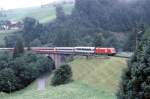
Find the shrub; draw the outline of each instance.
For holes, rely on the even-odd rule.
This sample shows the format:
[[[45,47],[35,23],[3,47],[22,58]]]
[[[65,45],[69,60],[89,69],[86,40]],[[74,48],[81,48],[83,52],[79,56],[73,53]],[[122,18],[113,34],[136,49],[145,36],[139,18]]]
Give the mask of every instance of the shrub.
[[[36,63],[39,69],[39,72],[43,74],[53,70],[56,68],[54,68],[55,66],[55,62],[51,59],[47,57],[40,57],[42,56],[38,57],[38,62]]]
[[[46,73],[50,73],[53,69],[51,68],[53,68],[55,64],[54,64],[53,60],[50,59],[46,57],[39,55],[36,54],[32,52],[27,52],[23,54],[22,55],[15,58],[14,59],[12,53],[0,53],[0,92],[11,92],[19,90],[29,85],[29,84],[40,76],[44,75]]]
[[[70,66],[68,65],[63,65],[61,66],[57,69],[56,70],[54,73],[53,77],[52,78],[51,83],[54,87],[55,86],[68,83],[69,82],[72,80],[72,71]]]
[[[17,89],[19,86],[19,81],[18,77],[16,77],[14,70],[10,68],[4,68],[6,69],[2,69],[0,72],[0,90],[6,92],[10,92]]]

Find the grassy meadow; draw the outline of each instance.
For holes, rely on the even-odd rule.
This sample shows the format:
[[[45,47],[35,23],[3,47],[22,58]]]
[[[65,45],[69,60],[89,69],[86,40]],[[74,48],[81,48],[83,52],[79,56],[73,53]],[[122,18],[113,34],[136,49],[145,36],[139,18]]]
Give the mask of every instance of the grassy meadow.
[[[116,58],[112,57],[108,59],[91,59],[87,60],[84,58],[80,58],[82,57],[78,58],[77,58],[73,61],[69,63],[71,65],[73,72],[73,77],[74,81],[72,83],[55,87],[50,86],[50,76],[47,80],[46,85],[46,89],[42,91],[39,91],[37,87],[37,81],[36,81],[26,88],[20,91],[10,94],[0,93],[0,99],[116,99],[115,94],[117,92],[121,74],[122,68],[123,70],[126,66],[126,59],[124,58]]]
[[[121,58],[111,57],[108,59],[94,59],[88,60],[80,58],[77,58],[75,61],[71,62],[71,64],[73,71],[73,78],[76,80],[82,81],[82,82],[87,84],[90,85],[101,88],[105,87],[103,88],[105,89],[110,89],[107,91],[111,91],[110,90],[114,92],[118,89],[118,85],[120,81],[120,79],[122,72],[122,68],[123,70],[126,66],[126,58]]]
[[[13,33],[17,30],[3,30],[5,31],[0,31],[0,45],[4,45],[5,43],[4,38],[5,40],[5,37],[12,35],[13,35]]]
[[[18,9],[8,10],[5,12],[7,16],[5,17],[1,17],[0,20],[2,19],[5,20],[3,19],[8,20],[19,21],[25,18],[26,17],[32,17],[38,20],[42,23],[45,23],[50,21],[54,19],[55,19],[56,15],[55,16],[56,11],[55,13],[55,8],[54,6],[51,6],[47,7],[36,7],[26,8]],[[72,10],[74,5],[72,4],[64,4],[63,7],[66,14],[70,14]]]

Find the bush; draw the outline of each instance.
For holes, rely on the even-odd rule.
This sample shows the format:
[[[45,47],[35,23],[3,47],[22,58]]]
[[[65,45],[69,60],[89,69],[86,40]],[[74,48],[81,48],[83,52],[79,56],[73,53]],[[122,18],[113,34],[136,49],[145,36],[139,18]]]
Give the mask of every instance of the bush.
[[[70,66],[68,65],[63,65],[61,66],[57,69],[56,70],[54,73],[54,74],[52,78],[51,83],[54,87],[55,86],[68,83],[72,80],[72,71]]]
[[[10,68],[4,68],[6,69],[2,69],[0,72],[0,90],[6,92],[10,92],[17,89],[19,86],[19,81],[18,77],[16,77],[14,70]]]
[[[7,93],[19,90],[29,85],[29,84],[40,76],[44,75],[46,73],[50,73],[52,71],[55,64],[54,65],[54,61],[46,57],[39,55],[36,54],[32,52],[27,52],[23,54],[21,55],[23,56],[19,56],[15,58],[13,58],[13,55],[9,53],[0,53],[0,92],[7,92]]]

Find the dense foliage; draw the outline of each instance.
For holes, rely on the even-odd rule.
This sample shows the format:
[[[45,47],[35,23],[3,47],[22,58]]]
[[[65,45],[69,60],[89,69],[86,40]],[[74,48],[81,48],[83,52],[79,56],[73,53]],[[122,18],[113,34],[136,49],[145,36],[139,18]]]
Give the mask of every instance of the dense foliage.
[[[57,71],[55,71],[53,76],[51,82],[52,85],[55,86],[68,83],[69,82],[72,80],[72,71],[70,66],[68,65],[64,65],[60,66],[60,67],[55,70]]]
[[[93,43],[95,47],[100,47],[104,45],[103,36],[100,34],[99,34],[95,37],[94,42],[95,43]]]
[[[133,56],[129,62],[128,67],[127,71],[126,69],[122,77],[122,80],[120,90],[118,95],[118,99],[150,99],[150,33],[148,32],[146,33],[142,39],[141,42],[138,43],[137,48],[134,55]]]
[[[135,51],[136,47],[136,42],[137,44],[136,40],[137,42],[138,38],[142,38],[139,36],[142,36],[138,34],[141,32],[143,32],[142,35],[145,31],[145,27],[144,24],[142,24],[140,25],[135,28],[134,29],[129,35],[124,47],[124,50],[127,51]]]
[[[13,54],[13,58],[14,58],[18,57],[24,53],[24,48],[23,41],[19,38],[17,38],[17,40],[14,50]]]
[[[47,73],[51,72],[54,66],[54,61],[48,58],[43,56],[37,55],[35,53],[31,52],[27,52],[18,57],[14,58],[13,59],[13,55],[10,53],[6,52],[4,53],[0,53],[0,92],[12,92],[21,89],[25,87],[38,77],[46,73]]]
[[[133,51],[134,48],[130,48],[132,44],[130,45],[125,45],[129,47],[125,49],[123,44],[131,44],[125,41],[133,42],[134,45],[134,39],[133,39],[135,36],[134,32],[128,32],[140,24],[143,23],[149,26],[150,22],[149,18],[150,16],[150,12],[149,7],[150,1],[148,0],[135,0],[128,2],[125,0],[75,0],[75,5],[73,10],[71,14],[69,15],[65,14],[65,13],[62,6],[57,4],[56,9],[56,19],[46,24],[40,24],[36,19],[28,17],[23,20],[24,24],[24,28],[19,32],[21,33],[26,43],[24,44],[27,46],[31,45],[32,46],[92,46],[96,44],[93,44],[95,37],[98,33],[102,33],[103,37],[103,47],[115,47],[122,50],[123,48],[128,51]],[[6,39],[8,45],[5,46],[13,46],[10,44],[15,44],[10,42],[11,41],[9,37]],[[128,35],[130,37],[127,39]],[[109,32],[112,31],[114,32]]]

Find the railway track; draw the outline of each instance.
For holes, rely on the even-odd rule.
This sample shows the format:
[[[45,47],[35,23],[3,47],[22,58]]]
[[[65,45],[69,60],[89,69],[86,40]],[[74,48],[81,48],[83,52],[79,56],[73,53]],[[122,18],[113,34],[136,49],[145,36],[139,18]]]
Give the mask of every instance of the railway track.
[[[114,57],[127,58],[128,58],[132,57],[133,53],[131,52],[118,52]]]

